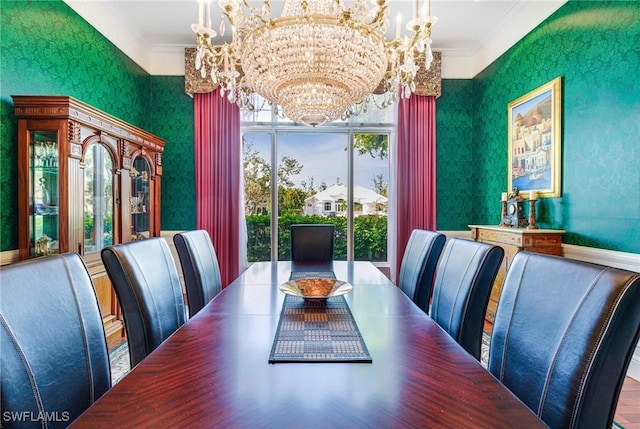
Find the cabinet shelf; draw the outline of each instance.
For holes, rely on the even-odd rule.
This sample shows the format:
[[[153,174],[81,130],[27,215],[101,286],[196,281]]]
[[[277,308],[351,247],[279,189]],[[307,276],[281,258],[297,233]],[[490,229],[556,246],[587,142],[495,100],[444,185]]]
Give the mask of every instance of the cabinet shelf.
[[[33,166],[29,168],[34,172],[40,172],[49,174],[58,175],[59,173],[59,168],[57,167],[47,167],[37,166]]]
[[[35,213],[31,216],[38,217],[54,217],[59,216],[59,213]]]

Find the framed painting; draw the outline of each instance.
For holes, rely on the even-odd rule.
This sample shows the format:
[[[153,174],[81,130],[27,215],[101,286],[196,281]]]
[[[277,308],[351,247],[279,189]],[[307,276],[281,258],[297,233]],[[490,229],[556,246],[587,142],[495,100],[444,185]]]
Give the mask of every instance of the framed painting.
[[[529,196],[531,192],[537,193],[538,197],[561,197],[561,76],[549,82],[513,101],[508,104],[508,177],[509,191],[516,187],[525,196]]]

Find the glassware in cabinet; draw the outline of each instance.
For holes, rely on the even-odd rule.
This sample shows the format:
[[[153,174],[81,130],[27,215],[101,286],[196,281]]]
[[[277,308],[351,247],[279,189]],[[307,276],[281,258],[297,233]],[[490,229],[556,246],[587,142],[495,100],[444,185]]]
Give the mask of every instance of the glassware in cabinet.
[[[56,131],[42,130],[29,131],[29,176],[29,255],[33,257],[50,255],[59,252],[59,207],[58,203],[59,191],[59,144]]]
[[[154,235],[150,233],[150,183],[151,171],[149,163],[143,156],[137,156],[133,162],[133,167],[131,171],[131,195],[130,199],[131,213],[131,241],[147,238]]]

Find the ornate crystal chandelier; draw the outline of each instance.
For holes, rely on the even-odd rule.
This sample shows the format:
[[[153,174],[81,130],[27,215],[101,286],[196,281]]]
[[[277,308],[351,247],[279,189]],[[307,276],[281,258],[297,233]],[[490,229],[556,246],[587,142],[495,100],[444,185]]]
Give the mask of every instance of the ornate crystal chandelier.
[[[385,0],[375,0],[375,5],[369,9],[365,0],[354,0],[349,8],[345,7],[342,0],[285,0],[282,16],[272,18],[270,0],[264,0],[261,8],[250,6],[247,0],[219,0],[223,18],[219,27],[220,37],[224,36],[227,21],[231,27],[231,42],[215,46],[212,41],[217,35],[211,27],[210,2],[199,0],[198,11],[198,23],[191,26],[196,35],[197,47],[195,67],[203,77],[209,76],[229,101],[245,108],[255,109],[253,93],[257,93],[270,103],[280,107],[285,115],[296,122],[314,126],[356,114],[373,101],[372,93],[385,95],[380,107],[385,107],[401,97],[408,97],[415,89],[414,79],[421,63],[428,69],[433,58],[430,43],[431,27],[438,19],[430,15],[430,0],[426,0],[425,10],[419,17],[417,0],[414,0],[414,18],[406,26],[413,36],[401,38],[401,23],[398,15],[395,40],[386,41],[384,36],[389,28],[389,9]]]

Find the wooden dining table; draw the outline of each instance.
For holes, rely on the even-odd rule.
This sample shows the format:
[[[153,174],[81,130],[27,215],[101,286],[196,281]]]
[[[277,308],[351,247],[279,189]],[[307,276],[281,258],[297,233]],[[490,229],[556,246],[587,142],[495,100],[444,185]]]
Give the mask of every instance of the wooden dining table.
[[[293,264],[289,261],[255,263],[145,359],[74,422],[72,426],[91,428],[103,427],[258,428],[535,428],[546,426],[535,415],[394,285],[370,262],[335,261],[328,266],[317,267]],[[336,278],[353,284],[353,290],[344,296],[372,359],[371,363],[268,363],[285,296],[278,286],[289,280],[292,270],[316,271],[332,270]]]

